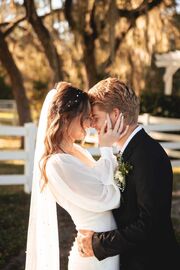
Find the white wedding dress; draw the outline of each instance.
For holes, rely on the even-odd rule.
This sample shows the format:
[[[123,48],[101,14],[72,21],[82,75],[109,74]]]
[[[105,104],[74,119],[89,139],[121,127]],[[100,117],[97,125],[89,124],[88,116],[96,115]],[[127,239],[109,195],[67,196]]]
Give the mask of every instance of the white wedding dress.
[[[113,179],[114,170],[116,166],[116,159],[113,155],[111,148],[105,148],[101,149],[101,158],[97,161],[93,160],[91,155],[79,145],[79,151],[83,151],[84,154],[94,161],[93,168],[89,167],[76,158],[68,154],[55,154],[51,156],[47,163],[47,169],[48,183],[42,191],[42,177],[39,165],[42,156],[45,150],[44,140],[46,135],[48,112],[51,104],[57,92],[54,88],[47,95],[42,108],[38,128],[34,160],[31,200],[28,230],[27,241],[25,270],[60,270],[59,242],[58,231],[56,202],[69,212],[74,222],[77,229],[89,229],[98,232],[102,232],[115,229],[116,225],[111,210],[118,207],[120,202],[120,192]],[[85,258],[79,256],[76,241],[70,252],[68,270],[119,270],[119,256],[110,257],[102,261],[98,261],[95,257]]]
[[[114,170],[116,166],[116,158],[113,156],[112,149],[107,147],[101,149],[101,158],[96,162],[88,152],[78,145],[80,151],[81,151],[95,162],[93,167],[87,166],[75,157],[68,154],[62,153],[52,155],[48,161],[46,169],[48,180],[48,187],[58,204],[64,208],[71,216],[72,220],[73,220],[77,230],[82,229],[88,229],[97,232],[103,232],[116,229],[116,224],[111,209],[119,207],[120,199],[120,193],[118,188],[114,182],[113,177]],[[68,270],[119,270],[119,256],[110,257],[100,261],[95,257],[82,257],[79,255],[76,241],[75,241],[70,252],[68,266]]]

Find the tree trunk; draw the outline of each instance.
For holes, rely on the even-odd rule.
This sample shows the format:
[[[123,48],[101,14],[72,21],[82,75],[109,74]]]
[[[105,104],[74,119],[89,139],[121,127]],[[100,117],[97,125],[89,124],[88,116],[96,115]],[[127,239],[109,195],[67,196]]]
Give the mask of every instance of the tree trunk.
[[[44,25],[41,18],[37,15],[36,9],[33,0],[26,0],[28,1],[24,1],[24,6],[25,6],[28,19],[34,30],[43,47],[50,66],[53,71],[54,75],[54,82],[57,82],[63,80],[62,60],[60,58],[57,52],[57,50],[53,42],[53,40],[48,30]]]
[[[2,32],[0,30],[0,60],[2,64],[7,71],[11,81],[12,85],[13,94],[16,101],[18,114],[19,118],[19,123],[20,125],[24,125],[24,123],[31,122],[32,120],[30,110],[29,102],[26,95],[25,89],[23,84],[23,80],[20,72],[10,52],[6,41]]]
[[[85,66],[87,80],[87,84],[86,86],[87,90],[97,83],[98,79],[97,67],[95,57],[95,40],[97,37],[96,27],[94,22],[95,2],[91,12],[90,17],[89,27],[85,27],[84,25],[84,21],[79,18],[81,18],[85,16],[85,10],[87,9],[87,5],[82,1],[76,2],[76,3],[71,0],[66,0],[64,5],[64,9],[65,17],[68,22],[71,29],[71,30],[76,37],[77,34],[77,40],[82,40],[83,59]],[[78,10],[82,11],[77,14],[76,15],[78,19],[78,21],[74,19],[73,14],[73,5],[75,10],[77,11]],[[84,30],[87,28],[91,28],[91,32]]]
[[[98,82],[98,78],[97,69],[94,52],[95,52],[95,46],[93,37],[89,36],[91,35],[84,34],[84,43],[83,54],[85,66],[87,77],[88,84],[87,86],[88,90],[90,88]]]

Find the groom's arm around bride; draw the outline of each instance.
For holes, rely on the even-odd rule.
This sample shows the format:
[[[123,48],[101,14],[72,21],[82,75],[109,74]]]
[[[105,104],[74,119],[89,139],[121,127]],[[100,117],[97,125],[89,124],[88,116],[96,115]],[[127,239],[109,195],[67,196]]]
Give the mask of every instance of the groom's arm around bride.
[[[126,177],[126,185],[125,189],[121,194],[121,203],[118,209],[112,210],[117,223],[118,229],[113,231],[97,233],[86,232],[86,236],[82,237],[79,236],[79,241],[83,247],[84,254],[93,254],[100,260],[120,254],[120,270],[176,270],[180,269],[180,259],[179,248],[176,241],[171,220],[171,210],[172,192],[173,174],[169,158],[159,143],[154,140],[142,129],[137,129],[137,118],[133,118],[133,114],[136,116],[139,104],[138,104],[135,93],[124,84],[117,79],[109,78],[100,82],[90,90],[97,105],[98,98],[104,96],[103,104],[113,104],[116,109],[119,103],[119,111],[125,113],[127,121],[136,120],[133,122],[125,123],[130,125],[130,132],[126,139],[119,142],[119,146],[123,151],[122,157],[124,162],[131,164],[132,169]],[[116,96],[115,100],[112,99]],[[88,244],[86,249],[86,243]]]

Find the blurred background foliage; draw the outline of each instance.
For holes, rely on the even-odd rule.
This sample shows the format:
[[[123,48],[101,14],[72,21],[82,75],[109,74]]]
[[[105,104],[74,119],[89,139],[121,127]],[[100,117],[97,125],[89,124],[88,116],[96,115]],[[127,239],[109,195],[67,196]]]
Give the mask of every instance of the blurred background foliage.
[[[163,98],[163,79],[164,69],[155,67],[155,54],[168,52],[180,49],[180,4],[178,0],[97,0],[74,1],[70,0],[0,0],[0,61],[2,65],[0,69],[0,99],[15,97],[20,120],[20,124],[31,120],[38,115],[42,102],[48,90],[52,88],[55,82],[62,80],[68,81],[77,86],[87,90],[98,81],[109,76],[116,76],[130,85],[142,99],[144,103],[141,107],[142,112],[151,112],[155,115],[174,116],[180,112],[168,103],[178,104],[175,98]],[[179,70],[173,80],[173,96],[180,96]],[[148,105],[152,98],[156,97],[156,103],[163,108],[152,108]],[[166,113],[167,109],[174,111]],[[148,96],[152,93],[152,97]]]
[[[180,116],[180,96],[170,95],[172,96],[167,96],[160,92],[161,93],[155,93],[143,91],[140,97],[141,102],[140,105],[140,113],[148,113],[154,116],[159,116],[171,118],[179,118]]]

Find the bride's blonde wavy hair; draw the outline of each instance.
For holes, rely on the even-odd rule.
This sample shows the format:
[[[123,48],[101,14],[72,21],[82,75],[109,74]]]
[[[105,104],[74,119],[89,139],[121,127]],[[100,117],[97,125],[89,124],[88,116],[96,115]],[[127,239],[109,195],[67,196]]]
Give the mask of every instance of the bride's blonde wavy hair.
[[[59,82],[55,87],[57,92],[53,98],[52,102],[49,109],[47,122],[47,126],[45,138],[44,142],[45,150],[39,164],[42,176],[43,182],[41,191],[47,183],[48,179],[46,173],[46,165],[48,160],[52,154],[57,153],[60,149],[60,145],[64,135],[67,130],[65,130],[71,122],[75,117],[80,116],[80,122],[83,129],[83,123],[84,119],[88,116],[89,112],[90,106],[89,98],[87,93],[77,88],[73,87],[70,83],[64,82]]]

